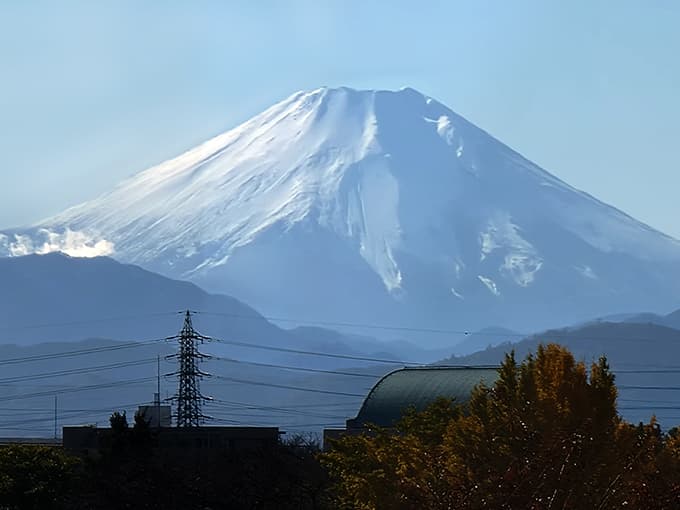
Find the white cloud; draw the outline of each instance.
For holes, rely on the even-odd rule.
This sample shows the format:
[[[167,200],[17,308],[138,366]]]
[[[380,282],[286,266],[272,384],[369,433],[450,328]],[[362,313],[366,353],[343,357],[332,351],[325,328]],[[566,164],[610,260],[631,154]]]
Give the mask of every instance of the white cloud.
[[[108,240],[100,239],[81,231],[74,231],[67,228],[63,233],[53,232],[46,229],[39,229],[34,236],[15,234],[14,241],[9,243],[8,249],[10,256],[21,256],[31,254],[45,254],[55,252],[61,252],[70,256],[87,258],[99,256],[106,256],[114,253],[114,244]]]

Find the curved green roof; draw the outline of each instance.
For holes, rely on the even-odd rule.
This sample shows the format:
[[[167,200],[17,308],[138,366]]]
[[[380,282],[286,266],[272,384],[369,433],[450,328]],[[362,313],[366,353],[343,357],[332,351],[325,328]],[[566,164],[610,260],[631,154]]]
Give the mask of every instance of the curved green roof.
[[[348,428],[361,427],[365,424],[373,424],[385,427],[393,426],[407,408],[413,407],[420,412],[439,397],[451,398],[460,403],[467,402],[474,387],[482,382],[489,386],[494,384],[499,375],[496,367],[446,367],[434,366],[432,367],[404,368],[391,372],[378,381],[366,397],[356,418],[347,422]]]

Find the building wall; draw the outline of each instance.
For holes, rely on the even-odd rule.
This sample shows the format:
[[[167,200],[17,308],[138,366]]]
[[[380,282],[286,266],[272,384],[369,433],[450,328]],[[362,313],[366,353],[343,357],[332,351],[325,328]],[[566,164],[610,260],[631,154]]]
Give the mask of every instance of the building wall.
[[[231,451],[275,448],[279,441],[279,429],[275,427],[200,427],[192,428],[162,427],[152,431],[153,448],[168,452],[184,452],[223,453]],[[73,453],[84,455],[96,455],[101,447],[112,433],[111,428],[86,427],[63,427],[63,444],[65,449]]]
[[[151,405],[139,406],[137,413],[140,414],[149,425],[154,428],[161,427],[172,427],[171,406]]]

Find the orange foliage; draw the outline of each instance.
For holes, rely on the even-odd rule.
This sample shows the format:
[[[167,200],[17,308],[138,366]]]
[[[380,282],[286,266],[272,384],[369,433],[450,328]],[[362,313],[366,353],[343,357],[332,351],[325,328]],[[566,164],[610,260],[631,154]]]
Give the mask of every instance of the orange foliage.
[[[322,458],[335,482],[334,496],[339,507],[366,509],[454,508],[459,509],[600,509],[619,508],[680,509],[680,438],[663,434],[656,423],[634,426],[622,421],[616,410],[617,393],[614,378],[604,358],[588,367],[582,362],[577,362],[566,348],[550,343],[518,364],[513,353],[508,355],[499,370],[500,377],[493,387],[478,386],[464,408],[442,399],[422,413],[408,413],[395,430],[375,430],[371,434],[342,438]]]

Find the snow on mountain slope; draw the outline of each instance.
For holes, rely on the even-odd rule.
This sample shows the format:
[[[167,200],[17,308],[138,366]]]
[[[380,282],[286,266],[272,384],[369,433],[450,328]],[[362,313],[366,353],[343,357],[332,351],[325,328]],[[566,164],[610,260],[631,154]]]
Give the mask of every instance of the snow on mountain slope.
[[[13,255],[60,250],[75,255],[107,254],[172,276],[192,279],[213,290],[224,291],[246,300],[263,312],[298,317],[397,323],[410,326],[453,325],[465,317],[471,327],[499,324],[522,329],[560,318],[565,322],[625,308],[669,308],[679,279],[680,243],[558,180],[433,99],[407,88],[394,92],[323,88],[309,92],[298,92],[237,127],[173,159],[133,176],[109,193],[68,210],[25,231],[0,233],[0,254]]]

